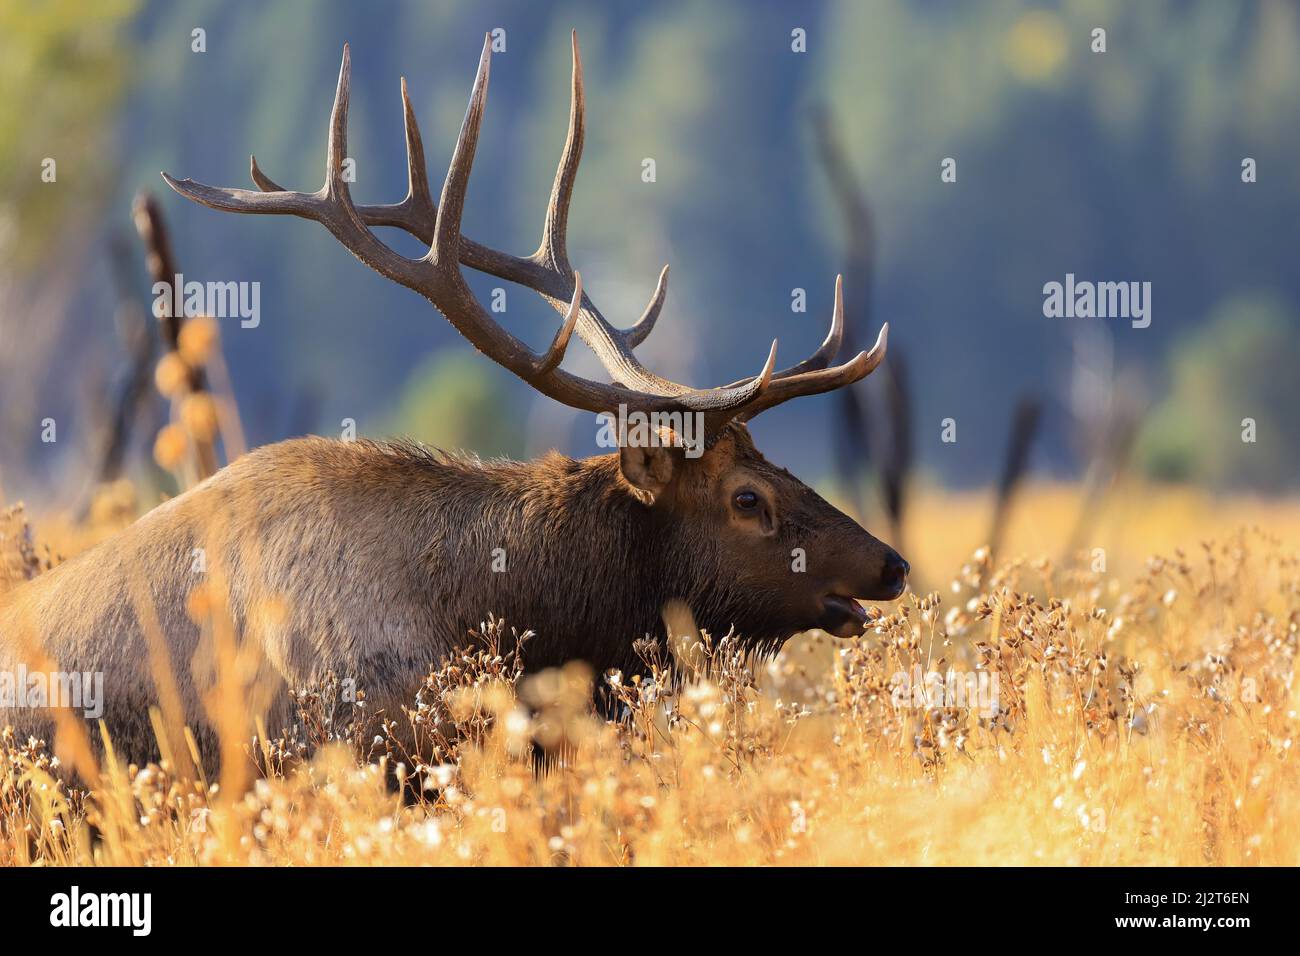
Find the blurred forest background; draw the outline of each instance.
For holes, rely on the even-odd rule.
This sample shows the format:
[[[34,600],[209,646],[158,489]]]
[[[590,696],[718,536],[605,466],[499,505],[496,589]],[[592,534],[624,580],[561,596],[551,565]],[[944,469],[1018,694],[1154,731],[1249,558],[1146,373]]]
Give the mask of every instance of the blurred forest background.
[[[437,188],[460,123],[484,32],[504,28],[465,217],[468,235],[517,254],[534,248],[567,121],[570,28],[578,28],[586,70],[588,137],[570,224],[570,253],[595,301],[620,325],[639,316],[663,264],[672,264],[667,304],[657,330],[639,351],[648,366],[674,379],[712,386],[755,372],[775,336],[782,366],[808,355],[826,332],[835,275],[850,263],[843,210],[818,158],[813,117],[823,108],[872,210],[874,280],[846,273],[847,307],[862,340],[889,320],[891,354],[906,355],[917,466],[930,482],[965,488],[997,481],[1016,402],[1035,395],[1043,411],[1028,467],[1039,477],[1075,478],[1089,465],[1089,436],[1122,399],[1133,412],[1132,463],[1152,478],[1259,491],[1293,489],[1300,474],[1300,268],[1300,12],[1291,0],[1185,0],[962,3],[870,0],[783,3],[289,2],[0,0],[0,461],[3,496],[47,504],[78,493],[93,454],[91,440],[128,360],[113,319],[125,294],[147,301],[150,286],[131,219],[132,197],[144,187],[158,195],[187,279],[260,282],[261,325],[221,320],[225,357],[250,445],[309,431],[337,435],[347,417],[367,436],[406,434],[434,444],[522,456],[554,446],[578,455],[596,452],[594,421],[548,402],[472,351],[426,302],[364,268],[316,223],[217,214],[168,191],[158,172],[248,188],[248,154],[287,188],[314,190],[321,184],[327,121],[343,42],[353,44],[350,151],[357,164],[357,201],[396,202],[406,187],[398,77],[407,76]],[[756,422],[757,439],[769,456],[814,481],[829,477],[839,423],[831,395],[789,404]],[[1068,273],[1093,281],[1150,281],[1152,323],[1043,317],[1043,285]],[[539,349],[552,338],[557,316],[528,291],[509,286],[503,324]],[[577,371],[601,374],[580,344],[566,361]],[[146,464],[153,430],[141,428],[133,440]],[[415,241],[384,229],[385,240],[414,255]],[[940,161],[957,159],[957,182],[940,182]],[[41,181],[43,158],[57,159],[57,183]],[[808,311],[791,311],[793,288],[807,289]],[[1243,158],[1257,161],[1258,182],[1242,183]],[[1091,52],[1093,28],[1106,28],[1106,53]],[[1245,417],[1257,421],[1257,443],[1240,441]],[[58,422],[58,442],[40,441],[45,418]],[[941,441],[942,419],[956,419],[957,442]],[[806,30],[807,53],[792,52],[793,29]],[[206,53],[190,49],[196,26],[206,31]],[[644,158],[655,159],[656,182],[641,181]],[[472,278],[484,300],[498,280]]]

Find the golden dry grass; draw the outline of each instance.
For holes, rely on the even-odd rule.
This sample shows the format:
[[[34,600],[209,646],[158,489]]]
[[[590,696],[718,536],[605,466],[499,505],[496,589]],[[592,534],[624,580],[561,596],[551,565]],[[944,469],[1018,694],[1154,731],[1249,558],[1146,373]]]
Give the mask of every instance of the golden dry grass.
[[[662,679],[618,685],[625,717],[615,724],[595,718],[587,704],[591,677],[579,666],[522,680],[513,660],[480,649],[432,674],[412,717],[440,747],[436,765],[422,765],[349,723],[357,709],[337,707],[334,687],[309,689],[297,730],[248,743],[264,773],[241,793],[175,777],[173,766],[120,767],[109,757],[93,793],[72,792],[49,775],[48,754],[8,738],[0,771],[0,863],[584,865],[669,864],[907,864],[1212,865],[1300,863],[1300,777],[1294,752],[1300,696],[1294,677],[1300,614],[1300,502],[1215,499],[1194,491],[1132,487],[1113,497],[1089,537],[1084,565],[1066,570],[1058,552],[1076,517],[1078,492],[1066,486],[1032,488],[1021,501],[1009,529],[1007,559],[995,571],[969,556],[987,528],[986,496],[925,494],[915,505],[907,553],[937,594],[903,601],[857,641],[804,635],[774,661],[751,663],[725,638],[689,650],[694,676],[679,688]],[[896,694],[896,674],[927,672],[998,676],[997,711]],[[35,535],[66,555],[96,538],[97,532],[50,522]],[[528,742],[536,736],[565,754],[547,773],[536,773]],[[388,783],[398,775],[409,783],[406,798]]]

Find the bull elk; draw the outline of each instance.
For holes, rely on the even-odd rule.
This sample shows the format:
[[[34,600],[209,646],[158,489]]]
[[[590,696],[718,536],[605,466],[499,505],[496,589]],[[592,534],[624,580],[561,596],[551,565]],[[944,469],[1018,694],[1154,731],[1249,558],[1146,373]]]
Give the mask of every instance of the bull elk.
[[[221,568],[229,621],[278,686],[266,706],[271,729],[292,721],[290,688],[309,686],[327,673],[354,677],[374,708],[397,714],[434,663],[465,644],[467,632],[490,613],[535,633],[524,656],[530,670],[582,659],[596,669],[639,670],[634,640],[666,638],[661,616],[669,602],[686,604],[699,628],[720,634],[732,629],[756,648],[774,648],[798,632],[818,628],[841,637],[859,634],[869,617],[856,599],[895,600],[906,587],[906,561],[757,450],[744,423],[782,402],[847,386],[872,372],[886,355],[886,327],[871,350],[832,366],[843,332],[843,302],[838,280],[830,332],[811,358],[775,371],[776,342],[758,374],[722,387],[697,390],[654,375],[633,353],[655,324],[665,298],[666,269],[643,316],[626,330],[611,326],[588,297],[565,249],[569,207],[584,140],[584,86],[575,34],[569,125],[537,252],[518,258],[464,238],[460,222],[486,100],[491,47],[485,42],[467,110],[437,205],[428,188],[422,142],[403,79],[408,185],[405,198],[392,205],[355,205],[344,177],[350,62],[346,45],[330,120],[325,185],[314,194],[283,190],[250,161],[258,191],[212,187],[162,174],[177,193],[211,208],[239,213],[296,216],[321,223],[366,266],[424,296],[475,347],[543,394],[578,411],[686,415],[702,426],[702,448],[694,455],[664,429],[647,442],[622,441],[617,452],[578,461],[553,452],[534,462],[486,461],[409,444],[299,438],[260,448],[144,516],[114,537],[13,591],[0,617],[0,666],[13,668],[31,639],[63,670],[104,674],[105,718],[120,754],[139,761],[154,752],[149,707],[167,695],[156,685],[161,662],[176,675],[170,694],[208,757],[219,753],[204,702],[215,687],[215,634],[191,617],[196,548]],[[548,348],[539,355],[492,320],[466,284],[461,265],[532,288],[565,317]],[[613,384],[581,378],[559,367],[574,332],[598,355]],[[429,245],[421,259],[406,258],[380,242],[370,226],[398,226]],[[52,717],[11,710],[0,717],[27,732],[49,733]],[[494,555],[504,555],[505,571],[493,570]]]

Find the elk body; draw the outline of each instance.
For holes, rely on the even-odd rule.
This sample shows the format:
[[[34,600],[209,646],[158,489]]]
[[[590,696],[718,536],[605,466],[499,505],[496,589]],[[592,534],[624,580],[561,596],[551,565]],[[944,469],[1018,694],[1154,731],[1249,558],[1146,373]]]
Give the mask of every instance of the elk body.
[[[485,248],[460,235],[460,218],[486,96],[490,47],[485,44],[464,124],[437,205],[428,190],[421,140],[403,82],[409,175],[406,199],[389,206],[354,206],[342,175],[349,87],[347,47],[332,112],[325,187],[313,194],[284,191],[252,164],[257,192],[166,179],[180,194],[214,208],[236,212],[295,215],[321,222],[366,265],[422,294],[477,348],[552,398],[582,411],[685,415],[701,423],[702,447],[684,449],[671,429],[655,430],[649,443],[625,441],[616,453],[578,461],[554,453],[531,462],[486,462],[408,444],[295,439],[253,451],[105,542],[11,592],[0,607],[0,671],[43,660],[63,671],[103,673],[105,719],[121,755],[140,762],[157,752],[148,708],[168,701],[194,730],[206,760],[218,753],[207,701],[220,675],[221,629],[198,625],[192,596],[199,583],[218,587],[224,612],[270,688],[266,700],[247,700],[273,730],[291,721],[289,689],[313,685],[329,672],[365,688],[372,708],[397,716],[432,665],[467,643],[467,633],[491,614],[536,634],[523,656],[530,670],[584,659],[596,669],[638,670],[634,640],[664,637],[663,612],[672,601],[686,604],[697,627],[719,635],[733,630],[757,648],[774,648],[798,632],[818,627],[841,637],[860,633],[867,615],[855,599],[893,600],[906,586],[907,562],[788,473],[763,459],[744,422],[782,401],[847,385],[869,374],[885,356],[885,328],[871,351],[832,366],[844,323],[839,282],[830,334],[810,359],[776,372],[774,343],[760,374],[720,388],[696,390],[660,378],[641,366],[632,349],[651,331],[664,300],[666,269],[641,320],[624,331],[610,325],[585,295],[565,249],[566,220],[584,134],[582,73],[575,37],[571,120],[538,252],[523,259]],[[463,280],[462,264],[535,289],[565,316],[551,346],[540,356],[491,320]],[[559,367],[574,330],[596,352],[615,384],[580,379]],[[410,260],[379,243],[371,225],[395,225],[430,243],[427,256]],[[49,738],[51,713],[0,708],[0,723]]]

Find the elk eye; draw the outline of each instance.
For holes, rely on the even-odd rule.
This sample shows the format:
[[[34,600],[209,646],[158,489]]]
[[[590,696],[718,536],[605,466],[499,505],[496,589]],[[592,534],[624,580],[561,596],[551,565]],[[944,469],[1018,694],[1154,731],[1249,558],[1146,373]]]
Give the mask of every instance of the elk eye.
[[[755,492],[748,490],[743,490],[736,493],[734,497],[734,503],[738,510],[745,512],[752,511],[756,509],[759,503],[759,497]]]

